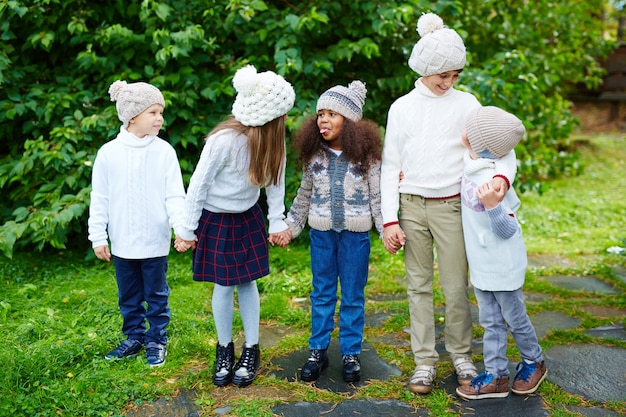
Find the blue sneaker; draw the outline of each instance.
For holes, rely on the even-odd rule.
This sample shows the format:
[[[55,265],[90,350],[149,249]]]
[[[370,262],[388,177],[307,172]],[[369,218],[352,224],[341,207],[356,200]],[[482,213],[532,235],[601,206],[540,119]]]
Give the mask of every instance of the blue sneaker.
[[[149,342],[146,346],[146,355],[147,363],[152,367],[158,367],[162,366],[165,362],[165,357],[167,353],[166,346],[155,342]]]
[[[135,356],[142,348],[144,344],[140,341],[135,339],[126,339],[120,343],[120,345],[105,355],[105,359],[109,360],[126,358]]]

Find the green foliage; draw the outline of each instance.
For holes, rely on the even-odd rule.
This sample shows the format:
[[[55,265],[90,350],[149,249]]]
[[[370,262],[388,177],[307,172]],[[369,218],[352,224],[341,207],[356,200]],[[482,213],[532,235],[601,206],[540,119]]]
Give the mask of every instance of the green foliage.
[[[416,77],[405,63],[418,37],[414,27],[421,12],[434,11],[465,38],[471,60],[460,81],[486,104],[501,105],[525,120],[530,136],[518,149],[522,187],[540,189],[541,180],[580,171],[568,139],[574,123],[565,94],[575,83],[598,84],[601,73],[595,59],[607,54],[612,44],[602,38],[603,21],[596,13],[604,8],[605,0],[557,3],[539,0],[530,7],[524,2],[428,0],[336,2],[277,2],[257,0],[192,0],[87,2],[83,0],[11,0],[0,3],[0,148],[0,188],[4,197],[0,203],[0,250],[10,258],[15,248],[84,247],[91,165],[99,146],[114,137],[120,126],[107,93],[109,85],[117,79],[151,82],[163,91],[167,102],[163,137],[177,147],[185,179],[190,178],[206,133],[230,112],[234,93],[231,83],[233,73],[244,64],[252,63],[260,70],[275,70],[293,83],[298,97],[287,126],[290,134],[306,116],[312,115],[318,94],[332,86],[361,78],[369,87],[365,116],[384,126],[389,105],[399,96],[409,91]],[[288,169],[288,202],[298,187],[298,168],[291,157]]]

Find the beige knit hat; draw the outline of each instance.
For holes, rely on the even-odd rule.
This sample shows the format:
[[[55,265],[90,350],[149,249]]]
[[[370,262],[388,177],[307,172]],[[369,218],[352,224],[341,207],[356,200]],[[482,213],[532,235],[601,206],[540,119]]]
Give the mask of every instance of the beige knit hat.
[[[258,73],[254,66],[247,65],[236,72],[233,78],[233,85],[238,94],[232,107],[232,113],[236,120],[247,126],[261,126],[287,113],[293,106],[295,99],[295,93],[293,87],[282,77],[271,71]]]
[[[129,84],[125,81],[118,80],[111,84],[108,91],[111,101],[116,102],[116,106],[119,120],[123,122],[123,126],[127,128],[130,120],[144,111],[153,104],[159,104],[165,107],[165,101],[163,96],[159,89],[152,85],[144,82],[133,83]]]
[[[408,62],[409,67],[422,76],[426,76],[444,73],[450,71],[463,69],[466,63],[466,51],[462,38],[453,30],[445,27],[442,19],[437,15],[432,13],[423,14],[418,20],[417,30],[421,38],[414,47]]]
[[[367,90],[364,83],[357,80],[350,83],[347,88],[343,86],[339,85],[333,87],[324,92],[319,98],[317,103],[316,112],[324,109],[334,111],[351,120],[356,122],[362,119],[362,109],[365,99]]]
[[[479,156],[483,158],[496,159],[502,157],[512,150],[523,137],[525,133],[525,128],[521,120],[512,114],[493,106],[486,106],[475,109],[468,114],[465,124],[466,134],[473,151]]]

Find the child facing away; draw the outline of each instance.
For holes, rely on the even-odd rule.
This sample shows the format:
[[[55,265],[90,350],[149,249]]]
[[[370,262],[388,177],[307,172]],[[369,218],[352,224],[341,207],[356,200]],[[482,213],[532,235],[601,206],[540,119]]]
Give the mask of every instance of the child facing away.
[[[488,181],[494,174],[496,161],[511,153],[526,131],[522,123],[516,116],[496,107],[488,106],[473,110],[467,117],[462,142],[467,149],[464,158],[464,169],[461,192],[463,229],[471,280],[479,308],[479,321],[484,330],[483,343],[485,372],[473,378],[470,385],[458,387],[455,392],[464,399],[477,399],[507,397],[509,393],[509,377],[507,351],[507,327],[511,331],[522,358],[512,385],[512,392],[522,395],[535,392],[547,375],[547,369],[534,328],[527,314],[522,290],[527,264],[527,256],[520,225],[516,217],[520,202],[514,190],[496,190]]]
[[[384,228],[383,244],[388,251],[394,255],[403,244],[410,314],[411,346],[416,366],[407,386],[411,392],[425,394],[432,391],[439,354],[436,349],[436,336],[433,301],[434,268],[435,250],[438,259],[439,279],[445,298],[445,347],[451,358],[460,385],[467,385],[478,372],[471,358],[472,338],[472,325],[468,295],[468,269],[463,238],[460,192],[464,149],[459,140],[466,115],[481,104],[473,95],[453,88],[466,62],[466,50],[462,39],[454,30],[444,27],[442,18],[428,12],[418,19],[417,29],[421,37],[414,47],[408,62],[410,68],[420,75],[413,90],[396,100],[389,109],[381,169],[381,193]],[[498,163],[493,178],[495,188],[508,187],[515,173],[515,157],[503,164]],[[404,173],[404,179],[400,182],[400,172]]]
[[[90,212],[88,223],[89,239],[98,258],[108,262],[113,258],[118,288],[118,305],[123,318],[122,331],[128,338],[106,355],[105,359],[119,359],[136,355],[145,346],[147,362],[151,367],[162,366],[165,361],[168,325],[170,320],[169,296],[170,290],[166,279],[173,224],[181,214],[185,196],[181,171],[175,150],[170,144],[157,136],[162,126],[165,103],[162,93],[154,86],[141,82],[130,84],[117,80],[109,88],[110,99],[116,102],[118,116],[122,123],[119,135],[99,149],[93,167]],[[146,330],[146,320],[150,326]]]
[[[317,103],[317,115],[304,122],[295,139],[294,145],[299,151],[299,159],[303,164],[303,175],[300,187],[286,219],[289,229],[277,241],[281,246],[300,234],[308,220],[310,228],[310,250],[313,290],[310,296],[312,306],[311,333],[309,340],[310,356],[301,371],[301,380],[309,382],[317,380],[329,363],[327,352],[334,326],[334,315],[337,302],[337,287],[339,278],[341,293],[339,333],[340,350],[342,355],[342,374],[345,382],[352,383],[360,380],[361,363],[358,356],[361,352],[364,326],[364,289],[367,282],[370,247],[370,233],[373,223],[382,237],[382,218],[380,212],[380,164],[382,139],[377,124],[361,118],[367,89],[361,81],[353,81],[347,86],[334,86],[320,96]]]
[[[212,311],[218,337],[213,383],[219,387],[232,383],[240,387],[250,385],[255,379],[260,363],[259,335],[260,303],[256,280],[269,274],[268,245],[263,213],[258,202],[261,187],[265,188],[267,197],[270,240],[276,233],[287,229],[284,219],[284,170],[286,159],[284,121],[295,100],[295,93],[291,85],[280,76],[271,71],[257,73],[255,66],[249,65],[238,70],[234,76],[233,82],[237,95],[232,108],[232,116],[214,128],[208,135],[197,166],[190,180],[181,227],[176,229],[176,249],[181,252],[195,246],[193,253],[193,280],[213,282]],[[245,342],[239,359],[236,364],[232,334],[235,289],[237,289],[240,311],[244,329]]]

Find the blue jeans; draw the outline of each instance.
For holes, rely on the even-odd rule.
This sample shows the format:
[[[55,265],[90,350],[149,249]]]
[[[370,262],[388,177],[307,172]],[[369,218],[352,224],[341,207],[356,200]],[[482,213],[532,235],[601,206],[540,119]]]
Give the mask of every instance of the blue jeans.
[[[511,291],[483,291],[474,287],[475,296],[478,302],[480,324],[484,328],[483,343],[484,362],[486,371],[497,377],[509,375],[507,366],[509,362],[506,355],[507,347],[507,330],[510,330],[522,358],[531,361],[543,361],[542,350],[538,342],[535,330],[526,312],[526,308],[522,289]]]
[[[162,344],[167,344],[167,332],[166,328],[170,320],[170,310],[168,302],[170,290],[166,280],[166,274],[168,267],[167,257],[161,257],[146,259],[125,259],[113,256],[118,288],[118,303],[123,319],[123,333],[130,339],[136,339],[143,343],[156,342]],[[146,319],[150,325],[146,332]]]
[[[327,349],[330,343],[331,334],[334,328],[334,317],[337,300],[337,287],[339,278],[341,293],[339,336],[341,355],[361,354],[364,323],[364,305],[365,301],[364,290],[368,277],[368,269],[370,249],[370,241],[369,232],[355,232],[343,231],[339,233],[332,231],[321,231],[310,229],[310,247],[313,290],[310,296],[312,307],[312,331],[309,340],[309,349]]]

